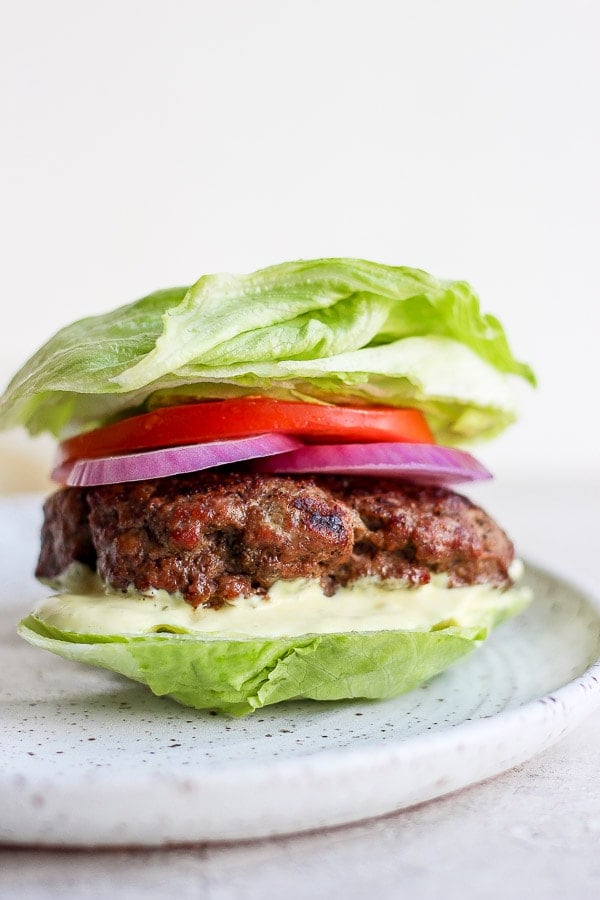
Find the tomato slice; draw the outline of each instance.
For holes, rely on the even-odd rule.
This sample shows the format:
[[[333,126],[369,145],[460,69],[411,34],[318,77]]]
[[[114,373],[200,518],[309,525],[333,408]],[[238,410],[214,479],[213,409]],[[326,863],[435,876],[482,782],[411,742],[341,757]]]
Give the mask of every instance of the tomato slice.
[[[300,435],[309,443],[332,441],[339,443],[390,442],[434,443],[434,439],[422,413],[414,409],[398,409],[387,407],[347,407],[277,400],[261,397],[244,397],[235,399],[169,406],[119,421],[101,428],[78,435],[63,442],[59,446],[58,463],[80,458],[94,458],[115,454],[255,435],[272,432]]]

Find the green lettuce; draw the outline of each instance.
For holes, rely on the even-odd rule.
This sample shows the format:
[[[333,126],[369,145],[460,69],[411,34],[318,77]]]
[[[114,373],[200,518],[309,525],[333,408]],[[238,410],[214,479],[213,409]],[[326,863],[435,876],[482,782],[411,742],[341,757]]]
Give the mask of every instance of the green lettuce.
[[[497,601],[481,613],[480,624],[462,628],[452,621],[440,622],[429,631],[391,630],[326,634],[308,634],[300,637],[246,638],[231,636],[204,636],[188,633],[156,633],[137,636],[80,634],[60,630],[31,614],[19,624],[19,634],[30,643],[71,660],[109,669],[146,685],[158,696],[166,695],[188,707],[219,709],[234,715],[241,715],[271,704],[293,699],[336,700],[354,698],[384,699],[409,691],[442,671],[475,648],[499,622],[519,612],[527,604],[527,595],[517,591],[509,595],[498,592]]]
[[[420,408],[425,412],[439,441],[451,444],[496,434],[515,419],[515,406],[508,375],[536,382],[530,367],[514,358],[499,320],[481,312],[478,297],[466,282],[441,281],[422,271],[352,259],[323,259],[285,263],[245,275],[206,275],[190,286],[161,291],[109,313],[80,320],[58,331],[15,375],[0,401],[0,427],[23,425],[33,434],[46,430],[60,438],[156,405],[261,393],[275,398],[340,403],[377,403]]]

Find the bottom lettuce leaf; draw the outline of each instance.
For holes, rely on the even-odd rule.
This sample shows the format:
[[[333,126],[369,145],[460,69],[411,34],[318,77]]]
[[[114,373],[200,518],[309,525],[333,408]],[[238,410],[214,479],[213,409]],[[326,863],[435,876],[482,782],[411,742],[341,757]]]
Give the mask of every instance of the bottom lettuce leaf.
[[[276,638],[207,638],[194,634],[154,634],[135,636],[78,634],[62,631],[31,615],[20,623],[18,633],[30,643],[71,660],[109,669],[147,685],[158,696],[166,695],[184,705],[201,709],[220,709],[236,716],[282,701],[303,698],[325,701],[355,698],[384,699],[409,691],[442,671],[470,651],[487,636],[488,627],[460,628],[451,624],[428,632],[398,631],[332,633]],[[497,620],[519,611],[521,604],[516,608],[502,611]]]

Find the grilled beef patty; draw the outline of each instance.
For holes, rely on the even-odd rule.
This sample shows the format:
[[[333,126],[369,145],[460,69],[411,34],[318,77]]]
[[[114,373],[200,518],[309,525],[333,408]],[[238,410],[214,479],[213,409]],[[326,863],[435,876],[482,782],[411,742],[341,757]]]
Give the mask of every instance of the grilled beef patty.
[[[429,582],[432,573],[447,573],[450,587],[481,583],[510,586],[508,570],[514,555],[512,543],[498,525],[481,509],[462,496],[444,488],[419,486],[391,479],[332,476],[269,476],[228,470],[90,488],[64,488],[51,495],[45,502],[41,552],[36,572],[39,579],[57,579],[75,560],[89,565],[112,589],[125,590],[132,585],[138,590],[160,589],[181,593],[192,606],[216,606],[238,597],[264,593],[276,580],[310,577],[319,579],[326,594],[363,576],[404,579],[411,587]]]

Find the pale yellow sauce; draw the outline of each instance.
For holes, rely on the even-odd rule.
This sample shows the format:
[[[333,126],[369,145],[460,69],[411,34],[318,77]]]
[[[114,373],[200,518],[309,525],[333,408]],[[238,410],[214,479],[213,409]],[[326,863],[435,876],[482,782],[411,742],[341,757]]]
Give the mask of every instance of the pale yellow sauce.
[[[88,584],[79,588],[80,592],[62,593],[42,601],[35,610],[35,615],[44,622],[61,630],[79,633],[138,635],[170,628],[210,636],[276,637],[326,633],[389,630],[427,631],[436,626],[484,627],[493,624],[501,610],[527,605],[530,590],[522,586],[504,590],[483,584],[448,589],[446,577],[439,574],[427,585],[411,588],[398,581],[382,581],[377,578],[364,578],[336,591],[333,597],[326,597],[315,579],[299,579],[275,582],[266,596],[242,598],[218,608],[193,608],[181,598],[159,591],[145,595],[133,593],[106,593],[88,576]],[[516,578],[521,567],[519,563],[511,573]]]

